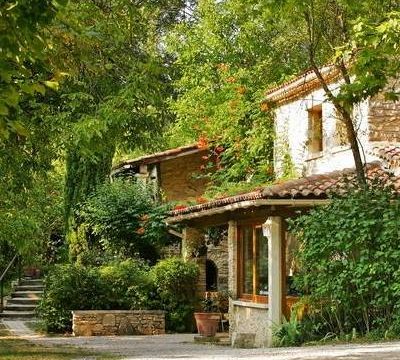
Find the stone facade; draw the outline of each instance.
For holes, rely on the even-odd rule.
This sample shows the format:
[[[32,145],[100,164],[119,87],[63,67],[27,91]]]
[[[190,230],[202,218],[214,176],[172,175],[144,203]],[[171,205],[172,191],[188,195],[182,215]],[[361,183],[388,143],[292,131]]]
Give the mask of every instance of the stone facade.
[[[397,102],[385,100],[384,95],[381,94],[370,100],[369,113],[369,122],[370,130],[369,137],[370,141],[389,141],[400,142],[400,103],[398,100]]]
[[[74,336],[98,336],[121,335],[154,335],[165,334],[165,312],[158,310],[90,310],[86,311],[73,311],[73,332]]]
[[[208,149],[200,152],[179,157],[160,162],[160,182],[159,184],[167,200],[180,201],[198,197],[204,193],[207,182],[205,179],[199,179],[194,175],[202,173],[201,172],[200,168],[206,164],[206,161],[202,157],[208,155]]]
[[[216,266],[218,270],[218,291],[228,290],[228,240],[226,236],[223,236],[220,240],[219,244],[215,246],[209,247],[207,251],[207,259],[213,261]]]

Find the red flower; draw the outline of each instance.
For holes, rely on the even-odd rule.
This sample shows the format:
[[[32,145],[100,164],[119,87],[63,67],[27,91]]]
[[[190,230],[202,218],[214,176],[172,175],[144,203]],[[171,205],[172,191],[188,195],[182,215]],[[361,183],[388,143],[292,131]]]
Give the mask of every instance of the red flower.
[[[221,146],[216,147],[215,152],[219,154],[223,152],[224,151],[224,147],[220,145]]]
[[[206,198],[202,197],[197,197],[196,200],[196,202],[200,204],[208,202],[208,200]]]
[[[136,234],[140,235],[144,234],[145,230],[142,226],[141,228],[140,228],[135,231],[136,233]]]
[[[174,208],[174,210],[180,210],[185,209],[188,207],[185,205],[179,204],[181,205],[176,205]]]
[[[197,144],[199,148],[207,148],[208,146],[208,140],[205,136],[201,135],[203,136],[200,136],[198,140],[198,144]]]

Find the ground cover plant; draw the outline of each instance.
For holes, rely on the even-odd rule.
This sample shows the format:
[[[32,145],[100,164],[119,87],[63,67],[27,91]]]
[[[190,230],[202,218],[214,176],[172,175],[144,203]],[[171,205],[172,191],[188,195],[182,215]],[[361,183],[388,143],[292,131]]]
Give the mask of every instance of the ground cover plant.
[[[400,336],[400,271],[398,265],[400,261],[400,245],[399,241],[400,229],[400,200],[393,197],[393,193],[390,187],[385,188],[375,184],[364,188],[352,188],[345,197],[336,197],[326,206],[318,207],[291,221],[291,230],[299,240],[298,263],[299,271],[295,278],[296,287],[307,296],[302,299],[308,305],[308,313],[301,322],[286,324],[277,332],[278,338],[289,334],[284,328],[291,329],[295,345],[305,341],[324,339],[328,337],[350,337],[365,336],[382,338]]]

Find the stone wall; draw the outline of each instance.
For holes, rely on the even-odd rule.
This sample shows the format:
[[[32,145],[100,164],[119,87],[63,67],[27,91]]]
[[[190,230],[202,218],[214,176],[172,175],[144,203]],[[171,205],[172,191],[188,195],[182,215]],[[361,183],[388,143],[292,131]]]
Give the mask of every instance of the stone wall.
[[[370,141],[400,141],[400,102],[389,101],[385,99],[383,94],[379,94],[379,95],[370,100],[369,113],[369,125],[370,129],[369,136]]]
[[[73,311],[73,332],[74,336],[97,336],[120,335],[154,335],[165,334],[165,312],[158,310],[89,310],[85,311]]]
[[[207,182],[205,179],[197,179],[193,176],[201,172],[200,167],[206,165],[207,161],[201,158],[209,153],[206,149],[205,151],[179,157],[165,161],[160,162],[160,186],[167,200],[176,200],[174,201],[186,200],[190,198],[195,198],[200,196],[204,193]]]
[[[229,314],[231,343],[233,347],[245,348],[262,347],[268,346],[268,331],[270,330],[268,324],[268,305],[266,304],[247,303],[242,301],[234,301],[230,300],[230,312]]]
[[[228,240],[226,236],[221,238],[221,239],[218,245],[209,248],[207,252],[207,259],[212,260],[215,264],[218,270],[218,291],[228,290]]]

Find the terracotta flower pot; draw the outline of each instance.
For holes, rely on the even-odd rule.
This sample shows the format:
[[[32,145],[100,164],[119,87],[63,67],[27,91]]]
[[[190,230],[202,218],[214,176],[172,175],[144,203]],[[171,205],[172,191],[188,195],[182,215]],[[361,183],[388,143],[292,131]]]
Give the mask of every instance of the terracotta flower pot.
[[[221,315],[218,313],[194,313],[194,314],[196,321],[197,328],[200,335],[206,337],[214,337],[217,331]]]

